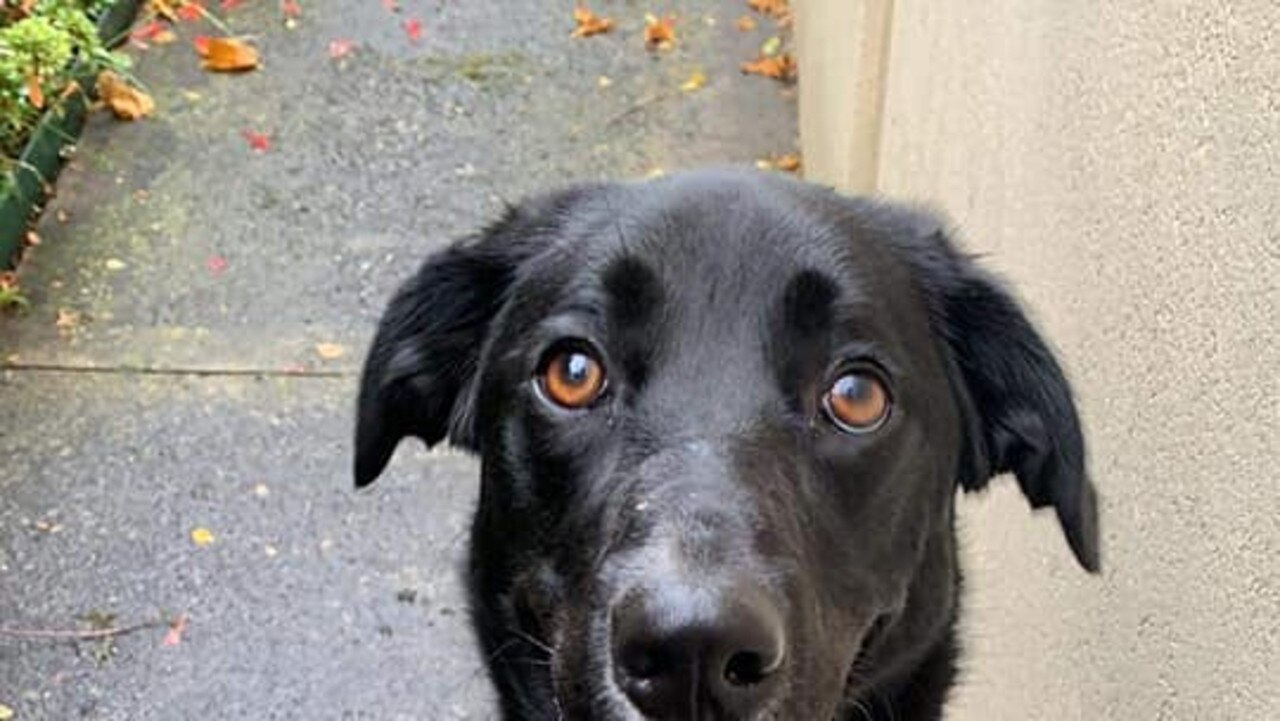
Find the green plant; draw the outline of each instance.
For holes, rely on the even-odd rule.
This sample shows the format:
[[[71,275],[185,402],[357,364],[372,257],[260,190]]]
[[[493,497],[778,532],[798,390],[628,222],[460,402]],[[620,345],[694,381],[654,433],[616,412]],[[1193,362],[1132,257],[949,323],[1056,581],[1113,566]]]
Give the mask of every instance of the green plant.
[[[99,38],[91,13],[100,12],[111,0],[41,0],[32,6],[13,4],[13,0],[6,0],[0,18],[0,150],[8,159],[17,156],[44,109],[57,107],[64,93],[75,89],[72,60],[82,60],[81,70],[92,74],[104,68],[124,69],[129,61],[125,56],[109,51]]]

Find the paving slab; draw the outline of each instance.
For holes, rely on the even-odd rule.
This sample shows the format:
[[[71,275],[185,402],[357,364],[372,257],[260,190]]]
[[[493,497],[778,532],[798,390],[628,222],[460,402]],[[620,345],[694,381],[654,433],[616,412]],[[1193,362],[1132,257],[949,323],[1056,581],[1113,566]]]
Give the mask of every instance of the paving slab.
[[[0,637],[0,702],[30,719],[488,719],[496,716],[471,636],[457,573],[476,484],[473,460],[406,445],[377,485],[357,494],[349,476],[355,372],[383,302],[427,253],[479,227],[519,197],[577,180],[626,178],[708,164],[743,164],[797,147],[791,90],[737,70],[776,29],[766,20],[751,34],[733,28],[746,3],[724,0],[592,3],[620,26],[611,36],[572,40],[571,3],[411,0],[392,13],[376,2],[305,1],[294,28],[285,27],[276,3],[247,3],[224,14],[232,31],[250,34],[264,55],[263,69],[235,77],[201,72],[189,42],[212,27],[179,24],[180,42],[137,51],[135,73],[157,100],[157,117],[127,125],[95,114],[38,228],[42,241],[21,272],[31,308],[0,323],[0,628],[51,631],[88,628],[87,616],[124,625],[161,622],[106,641]],[[679,39],[672,51],[652,56],[640,40],[646,11],[677,15]],[[190,619],[179,644],[165,646],[166,622],[181,613]],[[707,86],[690,94],[679,87],[694,71],[706,74]],[[333,40],[350,40],[355,50],[340,61],[329,57]],[[422,22],[422,38],[412,43],[403,28],[409,18]],[[266,133],[270,147],[255,152],[244,133]],[[318,342],[341,345],[339,357],[320,357]],[[202,527],[216,539],[202,547],[190,535]]]

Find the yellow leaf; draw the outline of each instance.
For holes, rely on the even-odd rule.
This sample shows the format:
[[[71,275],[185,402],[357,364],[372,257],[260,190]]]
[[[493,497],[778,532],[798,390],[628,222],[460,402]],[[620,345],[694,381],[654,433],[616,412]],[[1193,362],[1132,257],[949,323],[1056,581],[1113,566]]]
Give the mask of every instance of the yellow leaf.
[[[233,38],[209,38],[203,49],[204,60],[201,66],[207,70],[217,72],[238,72],[252,70],[258,67],[260,61],[258,53],[253,47],[240,40]]]
[[[178,18],[176,12],[171,4],[166,0],[149,0],[148,6],[153,14],[164,18],[172,22],[177,22]]]
[[[762,45],[760,49],[760,53],[765,56],[773,56],[777,55],[781,48],[781,38],[777,36],[774,36],[767,39]]]
[[[346,350],[342,345],[334,343],[317,343],[314,347],[316,354],[321,358],[325,360],[335,360],[345,355]]]
[[[154,102],[147,94],[131,86],[112,71],[107,70],[100,73],[96,84],[99,97],[119,119],[134,120],[150,114],[154,109]]]
[[[207,546],[215,542],[216,538],[212,531],[203,527],[197,527],[192,530],[190,535],[193,543],[198,546],[202,547]]]
[[[13,709],[0,703],[0,721],[10,721],[15,718],[15,713]]]
[[[173,43],[177,40],[177,36],[173,31],[165,29],[158,32],[152,37],[152,42],[157,45],[165,45]]]
[[[706,85],[707,80],[706,76],[701,70],[695,70],[680,87],[683,92],[694,92],[702,88]]]

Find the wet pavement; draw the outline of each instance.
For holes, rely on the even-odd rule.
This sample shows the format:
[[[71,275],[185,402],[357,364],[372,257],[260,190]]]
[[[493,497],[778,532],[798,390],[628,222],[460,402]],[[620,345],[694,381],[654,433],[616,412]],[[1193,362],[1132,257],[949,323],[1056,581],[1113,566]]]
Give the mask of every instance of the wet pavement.
[[[377,2],[308,1],[291,30],[274,3],[247,3],[225,14],[233,32],[251,34],[265,57],[262,70],[237,77],[202,73],[189,40],[214,28],[180,25],[180,42],[137,51],[135,72],[157,100],[157,117],[128,125],[95,114],[38,228],[42,241],[21,273],[31,309],[0,324],[0,629],[51,631],[91,629],[88,618],[138,630],[101,640],[0,636],[0,703],[27,719],[489,719],[495,716],[469,628],[457,574],[475,489],[473,460],[452,452],[405,445],[378,484],[358,494],[350,485],[350,440],[356,372],[383,302],[426,254],[477,228],[521,196],[577,180],[629,178],[707,164],[743,164],[796,147],[794,101],[783,85],[737,72],[775,30],[768,20],[747,34],[733,27],[746,5],[738,1],[595,2],[592,8],[619,21],[612,35],[570,40],[572,2],[404,2],[395,14]],[[673,50],[653,56],[642,47],[643,15],[649,11],[678,16],[678,40]],[[189,620],[178,645],[165,645],[167,621],[183,613]],[[355,50],[337,61],[328,52],[332,40],[351,40]],[[686,93],[679,86],[694,72],[706,73],[706,87]],[[411,43],[403,26],[408,18],[422,21],[422,38]],[[268,135],[267,151],[252,150],[245,132]],[[192,542],[197,527],[214,534],[208,546]]]

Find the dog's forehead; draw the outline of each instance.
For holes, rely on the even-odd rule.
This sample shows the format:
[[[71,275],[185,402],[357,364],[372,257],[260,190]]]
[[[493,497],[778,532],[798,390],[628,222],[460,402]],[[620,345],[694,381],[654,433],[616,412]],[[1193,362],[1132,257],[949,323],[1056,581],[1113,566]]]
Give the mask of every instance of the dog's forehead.
[[[667,183],[617,187],[598,198],[563,243],[577,259],[579,271],[574,286],[598,288],[615,297],[661,298],[685,308],[707,302],[767,310],[799,285],[802,291],[815,289],[814,280],[827,280],[833,297],[849,310],[865,304],[868,312],[881,312],[904,296],[905,269],[872,233],[858,233],[848,211],[812,195],[812,189],[792,183],[710,174],[680,176]]]

